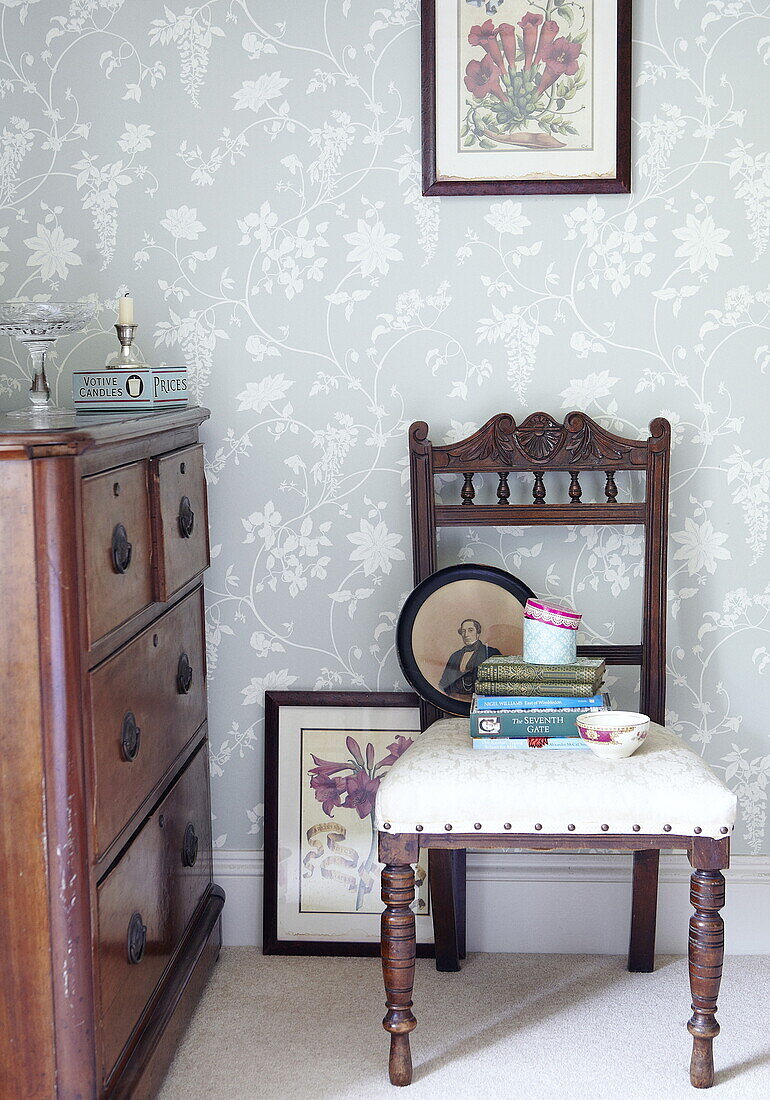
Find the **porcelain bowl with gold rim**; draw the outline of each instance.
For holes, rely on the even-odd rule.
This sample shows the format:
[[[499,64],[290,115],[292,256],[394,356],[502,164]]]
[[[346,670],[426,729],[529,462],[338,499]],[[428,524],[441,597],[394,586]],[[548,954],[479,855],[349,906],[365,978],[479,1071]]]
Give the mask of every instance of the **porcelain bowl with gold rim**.
[[[587,712],[577,716],[575,720],[580,736],[598,757],[605,759],[621,759],[631,756],[647,737],[650,724],[650,718],[642,713],[622,711]]]

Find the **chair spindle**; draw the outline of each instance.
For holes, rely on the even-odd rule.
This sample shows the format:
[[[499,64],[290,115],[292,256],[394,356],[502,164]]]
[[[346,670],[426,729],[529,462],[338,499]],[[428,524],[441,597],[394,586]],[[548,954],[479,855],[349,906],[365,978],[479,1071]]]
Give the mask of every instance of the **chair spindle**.
[[[463,474],[464,478],[464,484],[461,493],[463,505],[473,505],[475,494],[475,489],[473,484],[474,472],[466,472]]]
[[[609,503],[615,503],[617,498],[618,492],[617,486],[614,479],[615,470],[606,472],[606,481],[605,492],[606,498]]]
[[[534,474],[535,481],[533,489],[533,497],[535,505],[544,505],[546,496],[546,489],[544,484],[542,472],[536,471]]]
[[[509,504],[510,494],[510,488],[508,482],[508,473],[502,470],[499,474],[499,483],[497,491],[498,504],[504,506]]]
[[[570,471],[571,481],[569,491],[570,502],[573,504],[579,504],[582,496],[582,489],[579,480],[579,471]]]

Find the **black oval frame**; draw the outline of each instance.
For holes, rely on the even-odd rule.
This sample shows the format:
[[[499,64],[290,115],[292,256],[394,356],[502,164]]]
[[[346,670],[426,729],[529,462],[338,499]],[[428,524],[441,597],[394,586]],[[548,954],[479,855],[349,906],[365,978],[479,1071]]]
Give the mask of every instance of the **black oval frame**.
[[[457,564],[438,570],[416,586],[405,602],[400,614],[396,629],[396,651],[403,674],[410,686],[427,702],[447,713],[459,716],[469,716],[471,704],[452,699],[431,684],[422,673],[415,658],[412,643],[412,634],[417,614],[427,599],[439,589],[461,580],[477,580],[497,585],[516,598],[524,606],[529,598],[535,599],[536,595],[523,581],[500,568],[475,564]]]

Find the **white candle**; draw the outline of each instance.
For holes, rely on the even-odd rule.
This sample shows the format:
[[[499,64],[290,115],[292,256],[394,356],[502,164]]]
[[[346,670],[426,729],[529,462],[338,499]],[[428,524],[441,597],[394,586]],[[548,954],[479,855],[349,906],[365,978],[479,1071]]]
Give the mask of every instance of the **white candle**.
[[[126,295],[118,298],[118,324],[134,324],[133,298]]]

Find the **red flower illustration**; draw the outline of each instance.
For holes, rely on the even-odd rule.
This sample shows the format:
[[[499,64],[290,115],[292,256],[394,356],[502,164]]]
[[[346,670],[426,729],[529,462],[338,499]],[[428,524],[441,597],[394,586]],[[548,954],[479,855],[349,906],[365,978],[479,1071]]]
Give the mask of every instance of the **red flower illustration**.
[[[471,27],[468,37],[469,44],[473,46],[481,45],[502,72],[504,69],[504,61],[497,40],[497,29],[490,18],[483,25]]]
[[[553,20],[547,20],[543,25],[541,32],[540,39],[534,63],[537,67],[543,59],[544,53],[552,44],[559,32],[559,27],[557,22]]]
[[[489,93],[494,94],[502,103],[507,101],[503,94],[499,84],[499,78],[501,74],[501,70],[490,57],[486,56],[482,61],[470,61],[466,69],[465,84],[469,91],[478,99],[482,99]]]
[[[511,69],[515,68],[516,50],[516,31],[514,26],[508,23],[502,23],[499,27],[499,32],[507,62]]]
[[[370,815],[373,809],[377,792],[380,782],[379,778],[373,779],[367,776],[365,772],[362,770],[357,772],[352,776],[346,778],[345,782],[347,796],[342,808],[354,808],[362,820]]]
[[[538,37],[538,30],[544,19],[543,15],[530,12],[524,15],[518,24],[522,29],[523,33],[524,59],[524,69],[529,70],[532,66],[536,50]],[[509,52],[506,48],[506,57]],[[501,24],[501,34],[503,28]],[[505,39],[503,41],[505,48]]]
[[[332,777],[327,774],[317,774],[312,776],[310,784],[315,793],[315,798],[322,803],[324,813],[331,817],[333,807],[341,805],[341,797],[346,789],[345,779]]]
[[[537,95],[541,94],[563,75],[574,76],[578,71],[578,58],[583,47],[578,43],[574,43],[565,38],[560,38],[555,40],[551,46],[543,55],[546,66],[537,89]]]
[[[377,768],[384,766],[391,766],[413,743],[413,739],[404,737],[403,735],[397,735],[395,741],[387,746],[389,750],[389,754],[380,760],[377,764]]]

